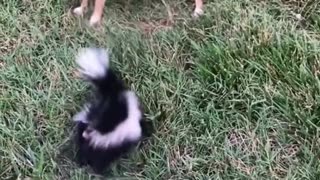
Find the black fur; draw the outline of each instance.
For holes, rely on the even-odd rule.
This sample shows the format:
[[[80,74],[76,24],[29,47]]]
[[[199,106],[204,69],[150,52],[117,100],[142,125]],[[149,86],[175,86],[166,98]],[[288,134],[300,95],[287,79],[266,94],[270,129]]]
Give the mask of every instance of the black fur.
[[[126,119],[128,115],[128,111],[127,102],[123,93],[128,89],[124,85],[122,81],[117,77],[115,73],[108,69],[105,77],[98,79],[90,79],[94,85],[95,89],[95,100],[91,103],[91,107],[89,109],[88,119],[93,120],[92,124],[93,128],[98,130],[103,134],[113,131],[118,125]]]
[[[76,158],[80,166],[84,166],[88,165],[91,166],[95,173],[102,174],[106,167],[108,167],[111,163],[119,158],[123,155],[129,152],[130,149],[135,145],[136,145],[136,142],[130,142],[128,141],[121,144],[120,146],[116,147],[111,147],[107,149],[101,148],[94,148],[88,144],[87,140],[82,137],[82,132],[86,129],[88,125],[84,123],[80,122],[77,125],[78,132],[76,137],[78,146],[79,147]]]
[[[90,105],[87,116],[88,123],[81,122],[77,121],[77,127],[76,140],[78,147],[78,151],[76,156],[78,161],[81,166],[88,165],[92,167],[95,172],[101,174],[104,170],[107,167],[114,161],[126,153],[135,145],[140,141],[125,141],[119,145],[106,148],[96,147],[92,147],[82,135],[84,131],[88,131],[90,128],[98,131],[102,134],[110,133],[122,122],[128,117],[128,107],[126,98],[123,93],[128,90],[127,89],[119,77],[110,68],[106,67],[106,76],[99,78],[86,77],[92,84],[94,88],[94,97],[91,102],[89,102]],[[140,125],[142,129],[142,135],[145,135],[147,126],[143,117],[140,122]]]

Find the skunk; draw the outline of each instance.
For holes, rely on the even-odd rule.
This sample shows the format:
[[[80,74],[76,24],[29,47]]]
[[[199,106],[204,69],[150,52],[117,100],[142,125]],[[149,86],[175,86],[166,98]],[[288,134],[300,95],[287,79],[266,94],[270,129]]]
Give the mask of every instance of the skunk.
[[[127,89],[121,80],[109,66],[109,55],[108,50],[97,48],[86,48],[81,50],[76,59],[80,71],[83,78],[93,86],[93,97],[89,102],[85,104],[82,110],[76,114],[73,118],[77,125],[76,142],[78,147],[77,158],[80,166],[89,165],[95,172],[100,174],[114,161],[127,152],[140,141],[145,130],[143,114],[139,100],[135,93]]]

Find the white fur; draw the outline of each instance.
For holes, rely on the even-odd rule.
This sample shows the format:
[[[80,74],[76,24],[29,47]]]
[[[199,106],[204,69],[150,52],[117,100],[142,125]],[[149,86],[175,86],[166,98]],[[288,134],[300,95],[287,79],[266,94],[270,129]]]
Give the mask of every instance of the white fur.
[[[80,72],[84,75],[88,76],[92,78],[99,78],[105,76],[106,72],[106,68],[110,67],[109,66],[109,57],[108,52],[107,50],[91,48],[83,48],[85,49],[81,49],[76,59],[77,64],[80,66]]]
[[[74,120],[72,121],[85,123],[87,124],[89,122],[87,118],[87,117],[89,110],[90,105],[89,104],[85,104],[84,108],[79,112],[75,115],[74,115],[72,119]]]
[[[111,132],[106,134],[102,134],[97,131],[93,131],[88,134],[84,131],[83,137],[88,138],[92,146],[97,147],[107,148],[111,146],[116,146],[120,144],[126,140],[132,141],[136,141],[137,140],[141,137],[142,133],[142,131],[140,125],[140,121],[142,117],[142,113],[139,108],[139,102],[137,96],[131,91],[126,91],[125,94],[127,100],[128,106],[128,117],[122,123],[117,126],[115,130]]]

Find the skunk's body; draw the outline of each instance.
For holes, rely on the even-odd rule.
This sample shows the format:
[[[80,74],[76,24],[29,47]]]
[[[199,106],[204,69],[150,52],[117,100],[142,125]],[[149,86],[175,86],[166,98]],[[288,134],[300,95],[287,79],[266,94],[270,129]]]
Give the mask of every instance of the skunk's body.
[[[109,67],[109,60],[107,52],[101,49],[85,49],[78,56],[77,61],[83,76],[91,83],[95,89],[94,94],[95,97],[90,102],[86,104],[82,111],[75,115],[73,120],[77,122],[77,132],[76,136],[79,149],[77,156],[80,164],[83,165],[90,165],[97,173],[101,173],[110,163],[129,151],[132,146],[138,143],[142,136],[143,114],[140,108],[140,104],[138,98],[133,92],[128,90],[123,83]]]
[[[121,156],[129,151],[131,147],[135,145],[136,142],[128,141],[124,142],[120,145],[115,147],[110,147],[106,148],[102,147],[94,147],[89,144],[89,141],[82,137],[82,134],[88,126],[88,124],[80,122],[78,122],[77,127],[78,131],[77,138],[77,142],[79,149],[77,155],[78,162],[81,166],[88,165],[92,167],[95,172],[101,174],[106,167]]]

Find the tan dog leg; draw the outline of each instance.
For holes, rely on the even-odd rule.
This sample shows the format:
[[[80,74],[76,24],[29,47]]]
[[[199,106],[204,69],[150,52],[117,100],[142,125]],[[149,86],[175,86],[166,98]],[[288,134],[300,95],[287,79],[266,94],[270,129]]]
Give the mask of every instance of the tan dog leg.
[[[81,5],[73,10],[74,14],[78,15],[80,15],[78,16],[83,15],[84,12],[88,5],[88,0],[82,0]]]
[[[90,19],[90,25],[93,26],[100,23],[102,16],[105,3],[105,0],[95,0],[95,4],[93,13]]]
[[[194,17],[198,17],[204,13],[203,10],[203,0],[195,0],[195,9],[193,15]]]

